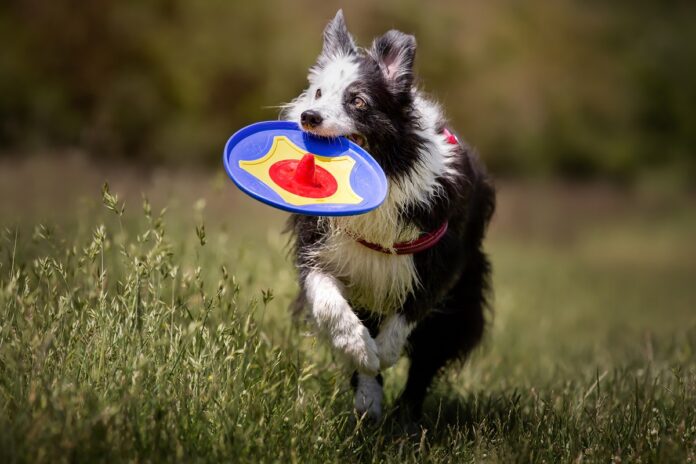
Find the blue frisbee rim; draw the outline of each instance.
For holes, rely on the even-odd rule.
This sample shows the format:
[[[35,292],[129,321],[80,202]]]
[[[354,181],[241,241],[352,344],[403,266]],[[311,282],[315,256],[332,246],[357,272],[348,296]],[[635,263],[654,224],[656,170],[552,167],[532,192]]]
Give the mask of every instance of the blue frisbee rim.
[[[344,137],[329,140],[303,131],[296,123],[288,121],[262,121],[247,126],[234,133],[226,142],[223,153],[223,162],[225,170],[228,176],[239,189],[251,197],[267,205],[292,213],[315,216],[350,216],[363,214],[373,210],[381,205],[386,198],[388,187],[386,175],[375,159],[361,147]],[[249,136],[262,131],[292,131],[300,133],[305,144],[300,148],[307,149],[306,143],[311,143],[314,147],[341,148],[340,152],[327,155],[322,153],[314,153],[320,156],[334,157],[347,155],[351,152],[351,156],[371,170],[376,177],[377,185],[370,185],[371,189],[379,189],[371,192],[368,196],[360,195],[363,199],[362,203],[349,205],[327,203],[299,206],[288,204],[274,191],[264,183],[258,180],[239,167],[240,158],[235,158],[232,163],[232,151],[237,144]],[[255,179],[251,186],[245,184],[245,180]],[[352,183],[355,172],[351,176]],[[264,155],[260,152],[259,157]]]

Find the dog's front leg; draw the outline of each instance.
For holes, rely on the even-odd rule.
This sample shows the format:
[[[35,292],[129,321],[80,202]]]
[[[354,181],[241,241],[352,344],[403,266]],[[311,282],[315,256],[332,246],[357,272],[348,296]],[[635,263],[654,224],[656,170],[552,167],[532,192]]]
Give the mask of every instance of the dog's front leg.
[[[353,311],[343,295],[341,283],[334,277],[327,273],[317,270],[311,270],[306,277],[304,285],[312,316],[320,331],[328,337],[333,347],[350,360],[359,373],[373,377],[378,374],[380,363],[377,346],[369,331]]]
[[[385,369],[390,367],[398,361],[402,353],[408,337],[413,327],[402,314],[395,314],[386,319],[381,325],[379,332],[375,340],[380,362],[380,369]],[[371,420],[380,420],[383,397],[382,380],[381,375],[377,377],[356,373],[353,379],[355,390],[355,409],[360,414],[366,414]]]
[[[398,362],[413,326],[408,322],[403,314],[397,313],[386,319],[380,327],[380,331],[376,338],[377,345],[380,361],[380,369],[385,369],[390,367]]]

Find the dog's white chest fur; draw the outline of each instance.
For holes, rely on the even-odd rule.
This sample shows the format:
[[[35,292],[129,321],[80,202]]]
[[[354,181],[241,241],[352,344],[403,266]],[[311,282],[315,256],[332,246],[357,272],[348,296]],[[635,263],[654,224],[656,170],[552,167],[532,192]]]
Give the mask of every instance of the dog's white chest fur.
[[[370,249],[349,238],[337,238],[331,238],[331,243],[327,244],[333,251],[322,255],[320,259],[325,266],[345,284],[346,296],[352,306],[364,308],[374,312],[388,314],[393,312],[403,305],[409,293],[413,291],[418,282],[417,272],[411,255],[391,256]]]
[[[388,314],[402,306],[408,296],[420,284],[412,255],[392,255],[373,250],[359,243],[357,237],[390,249],[396,242],[412,240],[418,237],[419,231],[413,227],[404,227],[398,223],[396,201],[396,195],[390,194],[382,206],[371,212],[363,215],[350,217],[326,218],[330,232],[321,245],[315,252],[316,263],[341,280],[345,286],[346,296],[354,307],[360,307],[377,313]]]

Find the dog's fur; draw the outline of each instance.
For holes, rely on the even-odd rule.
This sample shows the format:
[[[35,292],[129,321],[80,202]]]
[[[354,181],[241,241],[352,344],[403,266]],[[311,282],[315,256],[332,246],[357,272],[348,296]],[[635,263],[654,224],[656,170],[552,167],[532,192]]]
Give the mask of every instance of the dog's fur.
[[[464,358],[483,336],[490,265],[482,249],[482,239],[494,209],[495,194],[484,168],[468,145],[448,143],[443,131],[447,123],[438,104],[426,98],[415,86],[413,69],[416,46],[415,37],[393,30],[376,39],[368,51],[357,47],[346,27],[341,10],[324,30],[324,46],[317,62],[309,71],[309,88],[284,108],[281,116],[318,135],[330,137],[345,135],[364,144],[386,173],[389,184],[388,198],[380,207],[364,215],[345,217],[315,217],[295,215],[289,219],[301,289],[295,308],[307,308],[310,317],[330,343],[356,370],[352,381],[356,390],[355,409],[373,418],[380,417],[382,402],[381,371],[395,364],[406,347],[411,362],[407,384],[400,400],[403,410],[419,417],[426,391],[437,372],[451,360]],[[431,249],[411,255],[392,255],[373,250],[357,242],[357,237],[389,249],[396,243],[411,240],[442,225],[447,220],[449,224],[446,235]],[[308,115],[319,116],[310,121]]]

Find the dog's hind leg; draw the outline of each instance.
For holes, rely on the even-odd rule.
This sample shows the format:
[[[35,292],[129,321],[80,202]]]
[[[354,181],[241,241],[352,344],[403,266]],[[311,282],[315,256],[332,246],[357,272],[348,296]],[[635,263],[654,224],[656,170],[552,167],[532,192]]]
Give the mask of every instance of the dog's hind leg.
[[[463,359],[478,343],[482,336],[485,323],[484,312],[485,301],[484,296],[485,284],[481,279],[485,274],[472,276],[464,274],[444,303],[441,311],[434,311],[418,324],[409,337],[409,357],[411,362],[406,386],[398,402],[401,412],[413,419],[419,419],[422,413],[423,402],[428,388],[439,370],[455,359]]]

